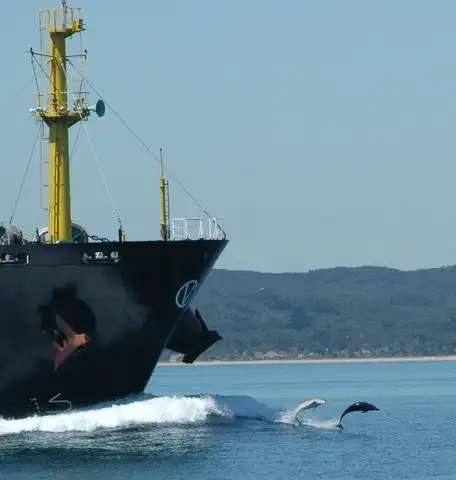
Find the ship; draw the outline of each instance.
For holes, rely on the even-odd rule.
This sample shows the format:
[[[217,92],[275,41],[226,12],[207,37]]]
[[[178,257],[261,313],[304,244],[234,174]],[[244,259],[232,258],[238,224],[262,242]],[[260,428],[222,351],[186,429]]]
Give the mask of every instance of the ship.
[[[60,6],[39,12],[41,35],[45,35],[49,50],[29,51],[34,72],[43,71],[47,92],[36,92],[36,104],[29,112],[37,123],[46,145],[47,185],[48,198],[46,204],[48,223],[41,228],[32,227],[29,239],[18,225],[6,220],[0,223],[0,319],[2,330],[0,337],[0,416],[6,420],[38,415],[52,415],[116,401],[143,393],[163,353],[169,351],[179,353],[184,363],[192,363],[222,337],[217,331],[209,329],[198,310],[192,307],[192,301],[229,241],[220,220],[214,217],[200,218],[171,218],[169,206],[169,185],[162,155],[158,155],[161,171],[157,185],[157,197],[160,201],[160,220],[157,224],[157,240],[139,241],[128,239],[120,218],[111,239],[91,234],[71,215],[69,130],[77,124],[82,125],[94,114],[101,119],[112,106],[97,93],[98,100],[92,106],[87,102],[88,94],[81,91],[69,92],[68,72],[71,67],[90,83],[77,66],[75,58],[87,58],[87,49],[71,56],[67,51],[67,40],[86,29],[80,8],[70,8],[64,0]]]

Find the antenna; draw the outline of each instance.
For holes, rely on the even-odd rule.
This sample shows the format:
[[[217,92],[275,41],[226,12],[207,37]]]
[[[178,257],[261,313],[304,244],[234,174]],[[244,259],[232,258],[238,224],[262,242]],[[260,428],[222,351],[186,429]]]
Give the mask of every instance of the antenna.
[[[164,178],[164,169],[163,154],[163,150],[164,149],[160,148],[160,164],[161,178]]]
[[[66,24],[66,18],[68,10],[67,5],[67,0],[63,0],[61,1],[62,5],[63,21],[62,23],[64,27]]]

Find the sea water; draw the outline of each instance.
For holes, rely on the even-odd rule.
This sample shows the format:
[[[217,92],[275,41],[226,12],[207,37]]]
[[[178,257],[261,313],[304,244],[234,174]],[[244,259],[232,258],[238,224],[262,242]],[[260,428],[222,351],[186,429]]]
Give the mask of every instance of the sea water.
[[[0,478],[17,479],[207,479],[211,480],[290,479],[456,479],[456,362],[373,363],[176,366],[158,367],[146,390],[149,394],[98,408],[56,416],[9,421],[0,420]],[[356,401],[372,402],[379,408],[379,412],[353,413],[344,418],[344,431],[334,428],[338,417],[345,407]],[[328,401],[311,412],[301,412],[301,426],[290,413],[301,401],[318,397]]]

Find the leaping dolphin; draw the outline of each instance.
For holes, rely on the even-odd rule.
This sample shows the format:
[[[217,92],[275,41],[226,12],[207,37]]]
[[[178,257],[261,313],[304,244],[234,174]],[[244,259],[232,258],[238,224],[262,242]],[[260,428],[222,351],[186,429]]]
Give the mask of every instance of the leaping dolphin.
[[[307,400],[303,402],[294,409],[293,409],[292,413],[296,421],[302,426],[302,422],[299,420],[298,415],[301,412],[307,410],[315,409],[319,407],[319,406],[327,403],[327,399],[318,398],[314,398],[316,399]]]
[[[367,402],[356,402],[347,407],[342,413],[339,418],[336,427],[340,429],[341,430],[343,430],[342,421],[343,417],[352,412],[360,412],[365,413],[369,411],[379,411],[379,408],[372,404]]]

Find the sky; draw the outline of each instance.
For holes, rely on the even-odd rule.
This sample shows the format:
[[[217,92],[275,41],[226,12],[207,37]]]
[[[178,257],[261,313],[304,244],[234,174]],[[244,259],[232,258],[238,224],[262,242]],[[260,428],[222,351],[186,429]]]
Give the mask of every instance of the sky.
[[[409,270],[456,264],[456,28],[456,2],[417,0],[370,2],[363,0],[231,0],[226,2],[210,0],[138,0],[132,4],[105,0],[73,0],[71,7],[82,7],[86,28],[81,41],[90,56],[81,71],[134,132],[158,155],[161,146],[168,169],[212,216],[222,218],[230,242],[215,267],[270,272],[299,272],[336,266],[377,265]],[[116,208],[120,213],[128,239],[159,239],[159,165],[109,109],[103,118],[92,117],[85,123],[91,142],[82,128],[72,161],[72,217],[95,235],[116,237],[116,218],[90,146],[92,142]],[[35,106],[33,74],[27,49],[39,50],[38,9],[59,7],[59,0],[25,2],[8,2],[3,6],[2,53],[0,141],[2,146],[2,187],[0,191],[0,220],[10,217],[32,148],[37,126],[27,110]],[[40,211],[40,156],[34,154],[13,222],[28,235],[47,223],[47,214]],[[170,180],[171,217],[205,216],[171,178]],[[71,53],[80,53],[80,39],[75,37],[69,44]],[[79,128],[73,127],[72,142]],[[99,97],[91,93],[92,104]]]

